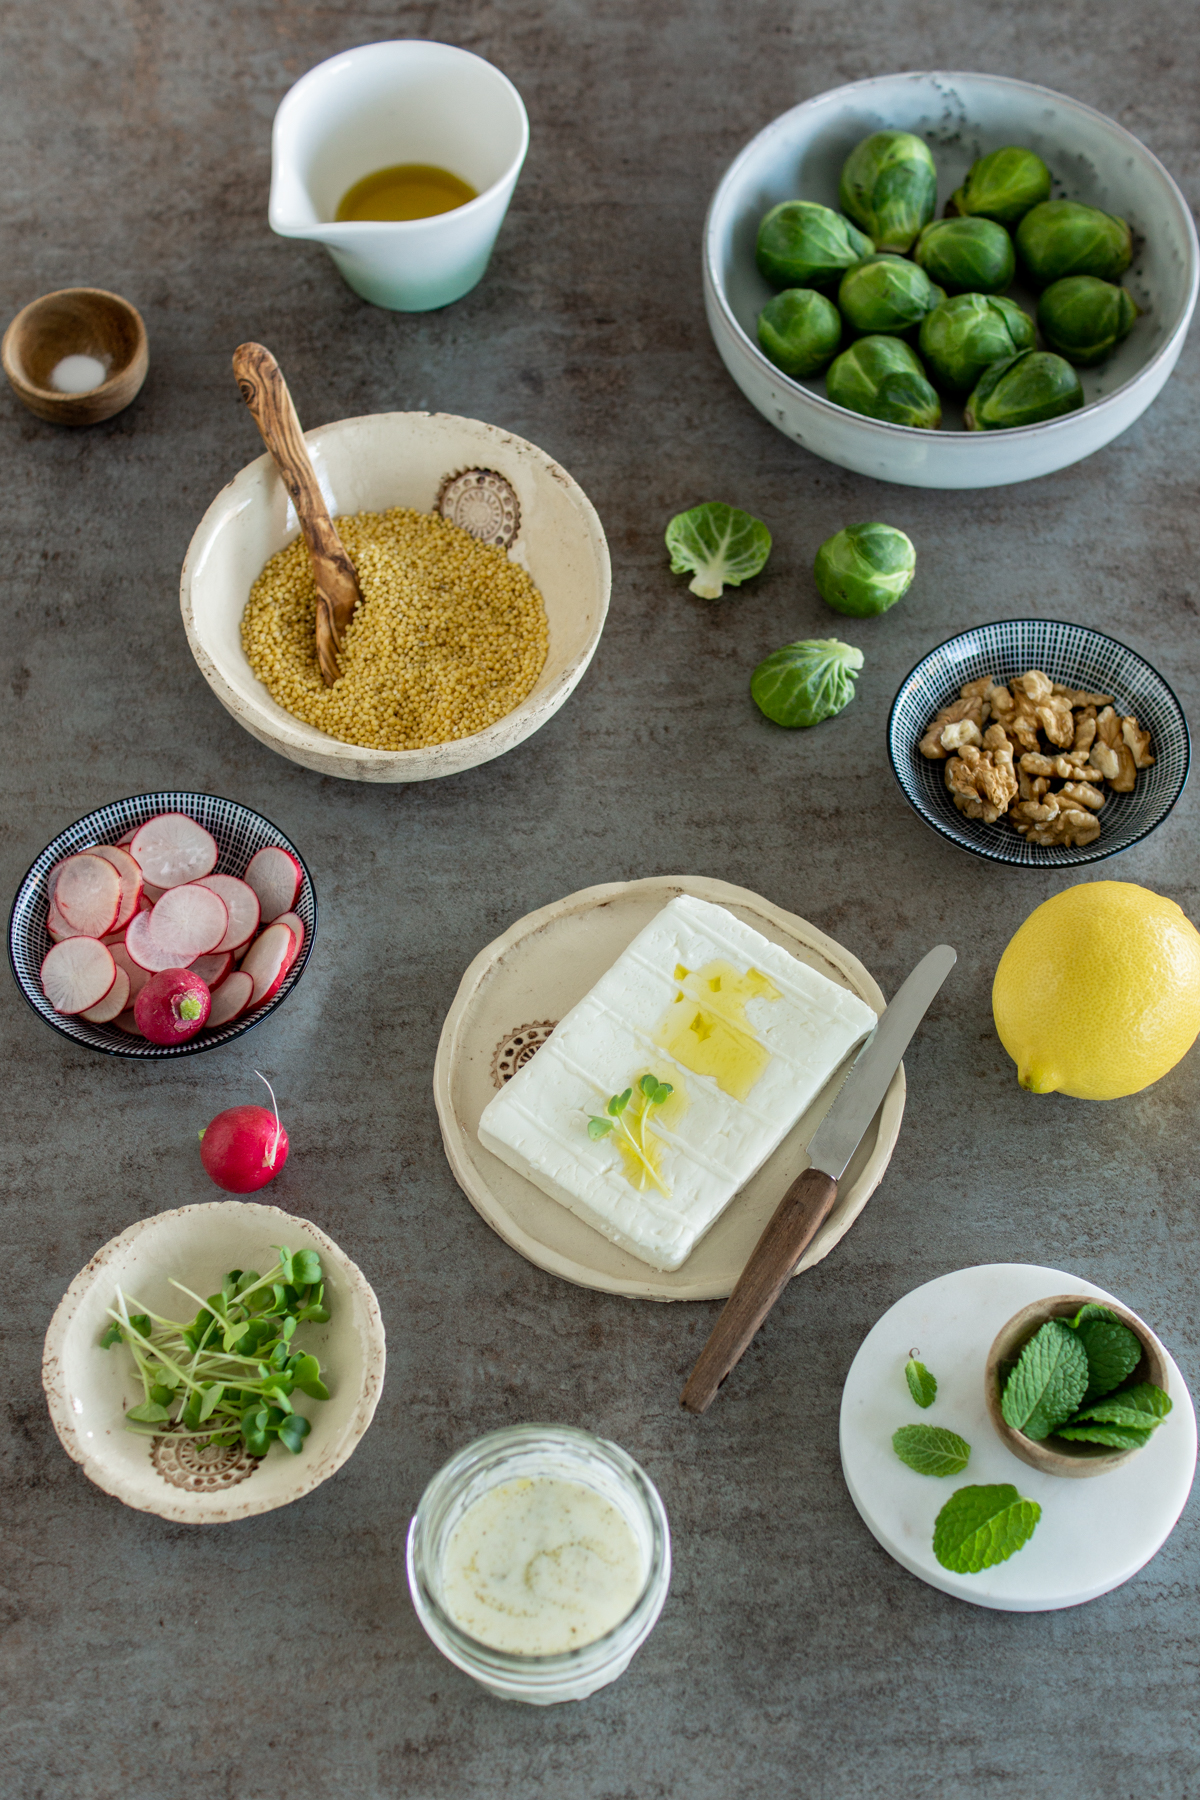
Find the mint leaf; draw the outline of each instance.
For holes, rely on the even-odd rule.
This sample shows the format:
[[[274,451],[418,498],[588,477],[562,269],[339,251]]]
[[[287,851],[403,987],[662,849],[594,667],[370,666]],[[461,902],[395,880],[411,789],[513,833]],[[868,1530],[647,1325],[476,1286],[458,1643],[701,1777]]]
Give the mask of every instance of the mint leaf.
[[[1060,1427],[1055,1435],[1073,1441],[1093,1442],[1117,1449],[1141,1448],[1150,1438],[1152,1429],[1136,1429],[1113,1423],[1088,1422],[1081,1424]]]
[[[1150,1383],[1142,1383],[1091,1405],[1085,1405],[1070,1422],[1073,1427],[1084,1421],[1093,1421],[1128,1426],[1137,1430],[1151,1430],[1172,1411],[1172,1403],[1165,1391]]]
[[[1084,1404],[1114,1391],[1136,1368],[1142,1357],[1142,1346],[1136,1334],[1120,1321],[1111,1317],[1084,1321],[1077,1328],[1077,1335],[1084,1348],[1088,1365],[1088,1385],[1084,1398]]]
[[[1040,1505],[1019,1495],[1013,1484],[965,1486],[957,1490],[941,1509],[934,1526],[933,1549],[939,1564],[956,1573],[976,1573],[1006,1560],[1027,1544],[1041,1516]]]
[[[1036,1442],[1043,1439],[1073,1414],[1082,1401],[1088,1384],[1088,1358],[1080,1335],[1060,1319],[1050,1319],[1041,1327],[1023,1348],[1018,1363],[1006,1380],[1001,1398],[1001,1411],[1006,1423]]]
[[[915,1403],[924,1410],[933,1404],[937,1392],[937,1381],[921,1362],[914,1357],[910,1357],[905,1366],[905,1377],[911,1395]]]
[[[921,1475],[943,1477],[959,1473],[966,1467],[970,1456],[970,1446],[964,1439],[946,1428],[921,1424],[911,1424],[898,1428],[892,1439],[893,1448],[902,1462]]]
[[[1081,1323],[1088,1321],[1101,1319],[1113,1322],[1119,1322],[1117,1315],[1112,1309],[1098,1303],[1085,1303],[1073,1319],[1066,1321],[1073,1329],[1078,1329]]]

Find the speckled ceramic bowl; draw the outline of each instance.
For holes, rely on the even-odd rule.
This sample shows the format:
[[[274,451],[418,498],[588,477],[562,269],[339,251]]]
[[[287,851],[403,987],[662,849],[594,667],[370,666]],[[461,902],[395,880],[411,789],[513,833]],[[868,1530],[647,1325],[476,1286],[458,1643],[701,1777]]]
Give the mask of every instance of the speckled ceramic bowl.
[[[972,628],[935,647],[908,673],[893,702],[887,729],[889,759],[903,793],[922,820],[950,842],[991,862],[1029,868],[1065,868],[1098,862],[1141,841],[1166,818],[1184,789],[1190,768],[1190,739],[1187,721],[1176,695],[1158,671],[1124,643],[1087,627],[1050,619],[1008,619]],[[945,784],[945,762],[923,758],[918,742],[939,710],[959,697],[961,686],[987,674],[1002,682],[1035,668],[1069,687],[1112,693],[1119,710],[1134,714],[1151,733],[1155,764],[1139,774],[1132,793],[1110,793],[1102,810],[1100,837],[1081,847],[1030,844],[1004,817],[991,825],[959,813]]]
[[[420,750],[380,751],[343,743],[290,714],[274,701],[252,671],[241,646],[240,622],[251,587],[268,559],[298,535],[296,515],[274,465],[266,454],[250,464],[216,497],[193,536],[181,576],[181,607],[189,643],[203,676],[234,719],[266,746],[314,771],[349,779],[385,782],[420,781],[453,774],[493,759],[522,742],[558,711],[578,684],[595,652],[607,613],[611,581],[608,550],[600,520],[579,485],[543,451],[519,437],[483,422],[444,414],[386,413],[339,421],[304,434],[324,496],[334,516],[401,505],[432,512],[448,479],[467,471],[491,471],[501,476],[515,502],[501,522],[510,557],[528,571],[542,593],[550,631],[547,660],[530,696],[509,714],[472,736]],[[469,505],[450,516],[482,536]]]
[[[231,1042],[259,1024],[288,999],[303,976],[315,940],[318,906],[312,878],[297,847],[272,823],[245,805],[215,795],[193,792],[161,791],[132,796],[98,808],[62,831],[42,850],[27,872],[17,892],[10,915],[8,944],[10,967],[25,1000],[42,1021],[74,1043],[109,1055],[141,1061],[158,1061],[202,1053]],[[80,1016],[57,1013],[43,992],[40,970],[52,943],[47,931],[48,895],[46,876],[58,861],[93,844],[116,844],[125,831],[165,811],[186,812],[214,836],[220,853],[216,872],[241,877],[251,856],[266,846],[283,847],[299,864],[303,873],[295,910],[306,929],[303,946],[274,998],[223,1026],[204,1030],[182,1044],[158,1045],[124,1032],[117,1024],[97,1025]]]
[[[768,421],[799,444],[832,462],[882,480],[941,489],[983,488],[1028,480],[1071,465],[1104,446],[1135,421],[1156,397],[1177,362],[1197,299],[1200,251],[1189,207],[1175,182],[1153,154],[1119,124],[1066,95],[1004,76],[934,71],[877,76],[815,96],[772,121],[741,151],[715,190],[704,231],[703,270],[706,310],[716,346],[735,382]],[[839,171],[851,149],[864,137],[883,128],[911,131],[928,141],[938,168],[938,215],[977,157],[1007,144],[1028,147],[1044,157],[1055,179],[1054,196],[1076,199],[1126,217],[1135,233],[1135,263],[1123,281],[1143,311],[1133,331],[1107,363],[1080,373],[1087,404],[1065,417],[1019,429],[967,432],[958,403],[945,405],[943,428],[929,431],[873,420],[829,401],[823,375],[793,381],[770,362],[757,345],[756,316],[775,291],[756,270],[755,245],[758,224],[768,208],[785,199],[804,198],[837,208]],[[1035,295],[1017,287],[1012,296],[1032,311]]]
[[[98,1251],[71,1284],[52,1318],[45,1341],[42,1375],[52,1421],[64,1448],[98,1487],[131,1507],[186,1524],[221,1523],[273,1510],[313,1490],[346,1462],[371,1423],[385,1376],[385,1336],[376,1296],[358,1267],[316,1226],[268,1204],[225,1200],[180,1208],[138,1221]],[[144,1398],[126,1347],[100,1348],[116,1288],[167,1318],[185,1317],[196,1308],[169,1283],[172,1276],[200,1294],[214,1293],[229,1268],[270,1269],[278,1246],[315,1249],[321,1260],[331,1318],[325,1326],[302,1325],[297,1342],[318,1357],[330,1399],[297,1401],[313,1427],[298,1456],[277,1444],[261,1459],[250,1458],[238,1447],[198,1453],[169,1435],[152,1439],[123,1428],[122,1412]]]

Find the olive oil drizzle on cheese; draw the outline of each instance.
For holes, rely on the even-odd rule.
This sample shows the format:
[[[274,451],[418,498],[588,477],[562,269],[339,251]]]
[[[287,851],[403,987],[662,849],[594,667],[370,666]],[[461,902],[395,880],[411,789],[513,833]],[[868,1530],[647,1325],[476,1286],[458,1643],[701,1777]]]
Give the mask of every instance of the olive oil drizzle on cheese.
[[[714,1080],[722,1090],[738,1101],[745,1101],[770,1062],[770,1054],[747,1017],[747,1004],[754,999],[776,1001],[783,997],[768,977],[753,967],[741,972],[725,959],[715,959],[694,972],[677,963],[673,978],[680,988],[655,1032],[653,1041],[685,1068]]]

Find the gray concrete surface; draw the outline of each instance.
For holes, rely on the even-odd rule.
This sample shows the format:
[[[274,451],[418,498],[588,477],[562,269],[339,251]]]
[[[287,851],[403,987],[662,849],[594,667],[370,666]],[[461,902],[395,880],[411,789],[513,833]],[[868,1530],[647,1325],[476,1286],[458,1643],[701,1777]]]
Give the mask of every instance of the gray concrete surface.
[[[943,845],[908,812],[886,768],[882,728],[897,681],[927,647],[970,622],[1041,610],[1110,629],[1145,653],[1198,711],[1195,343],[1151,413],[1105,452],[1053,479],[988,494],[934,494],[881,486],[810,459],[759,420],[724,375],[702,320],[696,249],[707,194],[739,144],[793,101],[853,78],[904,67],[982,68],[1045,81],[1124,121],[1197,193],[1195,8],[1184,0],[1117,6],[752,0],[362,0],[239,0],[9,0],[3,110],[4,318],[48,288],[86,282],[128,294],[146,315],[153,363],[142,397],[112,423],[60,432],[0,395],[5,542],[2,891],[58,828],[105,800],[151,787],[192,785],[239,797],[281,823],[311,860],[323,910],[312,966],[291,1004],[231,1051],[153,1070],[72,1051],[0,983],[5,1093],[1,1793],[15,1800],[418,1796],[418,1800],[705,1800],[1198,1795],[1196,1506],[1142,1575],[1084,1610],[1023,1618],[974,1609],[928,1589],[886,1558],[860,1522],[839,1476],[835,1427],[841,1383],[859,1341],[883,1308],[920,1281],[979,1260],[1045,1260],[1112,1287],[1155,1324],[1196,1383],[1198,1057],[1139,1097],[1105,1107],[1024,1095],[994,1034],[987,997],[997,956],[1021,918],[1065,880],[996,871]],[[675,1394],[716,1308],[640,1305],[574,1289],[526,1265],[475,1217],[444,1163],[429,1085],[439,1026],[466,962],[516,916],[588,883],[684,869],[736,880],[803,914],[853,948],[889,991],[930,941],[955,941],[962,961],[908,1060],[909,1114],[887,1180],[844,1244],[791,1292],[706,1420],[681,1417]],[[527,434],[570,468],[599,507],[614,553],[613,613],[592,669],[563,713],[491,767],[405,792],[325,781],[271,755],[230,722],[193,667],[179,622],[176,578],[192,530],[216,490],[260,448],[228,371],[231,348],[251,336],[274,347],[307,423],[412,404],[471,414]],[[270,1198],[319,1222],[357,1259],[379,1292],[389,1336],[389,1379],[372,1431],[337,1477],[289,1510],[210,1532],[126,1511],[89,1484],[54,1438],[38,1383],[42,1333],[67,1283],[101,1242],[139,1216],[212,1195],[196,1154],[196,1128],[255,1089],[255,1066],[275,1078],[294,1150]],[[441,1660],[416,1626],[403,1582],[403,1533],[420,1488],[449,1451],[493,1425],[536,1418],[571,1420],[619,1439],[659,1481],[676,1529],[677,1577],[661,1624],[625,1679],[585,1705],[544,1712],[497,1704]],[[408,34],[478,49],[514,77],[532,114],[532,151],[489,277],[450,311],[404,319],[358,302],[320,251],[275,240],[266,227],[270,117],[305,68],[344,46]],[[820,539],[863,515],[902,524],[919,545],[920,577],[896,613],[857,631],[868,660],[854,707],[818,732],[785,736],[755,714],[746,679],[769,648],[830,627],[808,573]],[[770,570],[738,600],[708,608],[668,574],[660,535],[671,512],[713,495],[751,507],[776,533]],[[1163,829],[1099,874],[1148,884],[1199,915],[1195,783]]]

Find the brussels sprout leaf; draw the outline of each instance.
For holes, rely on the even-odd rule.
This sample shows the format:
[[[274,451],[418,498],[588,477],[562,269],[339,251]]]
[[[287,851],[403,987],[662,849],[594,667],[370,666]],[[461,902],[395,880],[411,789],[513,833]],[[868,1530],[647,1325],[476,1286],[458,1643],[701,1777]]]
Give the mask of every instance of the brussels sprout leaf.
[[[736,586],[759,573],[766,563],[772,542],[768,529],[761,521],[741,510],[722,503],[705,503],[670,519],[664,538],[671,555],[671,570],[675,573],[694,572],[694,578],[689,584],[690,591],[706,600],[720,599],[726,585]]]

